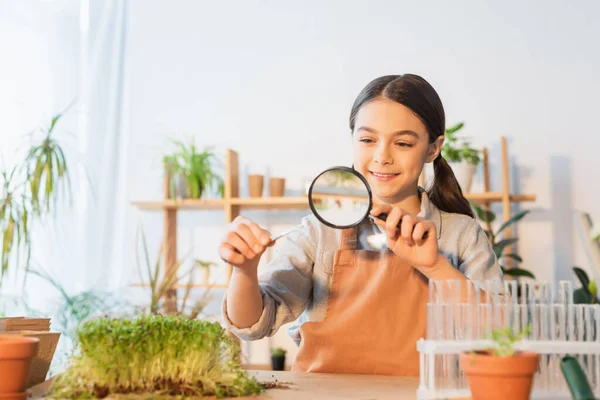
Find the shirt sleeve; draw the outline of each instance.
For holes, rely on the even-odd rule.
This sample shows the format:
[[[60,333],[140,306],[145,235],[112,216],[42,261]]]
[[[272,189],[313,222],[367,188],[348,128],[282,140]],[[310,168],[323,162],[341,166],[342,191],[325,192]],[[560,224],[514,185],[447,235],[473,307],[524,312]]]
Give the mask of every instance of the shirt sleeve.
[[[495,280],[502,281],[503,277],[502,271],[496,256],[484,230],[474,218],[470,223],[461,241],[461,250],[459,258],[459,269],[468,279],[476,281]]]
[[[222,314],[225,327],[242,340],[256,340],[268,336],[273,336],[282,325],[295,320],[304,312],[310,300],[313,284],[312,277],[317,245],[316,240],[317,234],[313,223],[309,217],[304,217],[297,229],[280,239],[281,243],[276,244],[275,256],[265,267],[265,271],[259,275],[259,287],[263,302],[263,309],[259,319],[254,325],[246,328],[238,328],[232,323],[227,314],[227,295],[225,295],[222,305]]]

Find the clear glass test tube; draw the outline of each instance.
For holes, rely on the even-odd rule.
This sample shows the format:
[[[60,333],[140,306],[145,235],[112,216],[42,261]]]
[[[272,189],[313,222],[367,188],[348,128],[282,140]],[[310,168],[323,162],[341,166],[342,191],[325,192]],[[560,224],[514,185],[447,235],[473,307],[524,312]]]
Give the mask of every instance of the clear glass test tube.
[[[437,307],[438,305],[430,301],[427,305],[427,340],[434,340],[438,338],[436,334],[438,329],[437,322]]]
[[[566,314],[567,320],[567,340],[570,341],[575,341],[577,340],[575,328],[576,306],[572,304],[567,304],[566,308],[567,310],[567,316]]]
[[[492,308],[492,304],[486,303],[482,303],[484,304],[480,304],[479,314],[480,318],[479,329],[479,339],[491,339],[493,317]]]
[[[543,281],[538,283],[539,291],[539,303],[541,304],[545,304],[550,306],[552,304],[551,300],[550,285],[547,281]]]
[[[575,325],[577,341],[584,342],[585,332],[584,309],[585,305],[581,304],[577,304],[576,306]],[[579,362],[582,367],[584,366],[583,355],[579,353],[578,358]]]
[[[559,304],[564,304],[567,306],[573,304],[573,285],[571,281],[559,281],[558,300]]]
[[[443,280],[435,280],[431,279],[433,280],[429,280],[429,303],[442,304],[445,302],[445,290],[444,292],[445,286]]]
[[[593,342],[593,306],[585,304],[584,307],[584,312],[585,334],[584,332],[586,342]],[[587,376],[593,375],[593,370],[592,372],[593,364],[593,357],[586,354],[584,357],[584,364],[582,367]]]
[[[556,340],[562,341],[566,340],[567,331],[566,308],[564,304],[557,303],[552,305],[552,317],[554,321],[555,331],[556,332],[555,336]],[[554,362],[554,367],[552,375],[552,385],[551,389],[556,390],[567,390],[564,379],[560,367],[560,361],[566,354],[556,354]]]
[[[550,334],[549,307],[546,305],[536,305],[536,307],[539,311],[538,313],[539,317],[536,322],[536,325],[539,325],[540,333],[539,340],[551,340]],[[549,359],[547,354],[542,354],[540,358],[541,360],[541,364],[540,368],[541,374],[540,384],[542,391],[547,391],[549,388],[550,375],[551,365],[549,365]]]
[[[472,340],[476,337],[475,332],[476,328],[474,314],[474,304],[468,303],[464,303],[460,305],[461,310],[461,317],[460,319],[461,323],[461,327],[459,330],[459,340]]]
[[[595,342],[600,342],[600,305],[596,304],[593,306],[594,310],[595,338]],[[600,354],[594,356],[596,369],[594,374],[595,378],[595,382],[594,387],[596,392],[600,392]]]

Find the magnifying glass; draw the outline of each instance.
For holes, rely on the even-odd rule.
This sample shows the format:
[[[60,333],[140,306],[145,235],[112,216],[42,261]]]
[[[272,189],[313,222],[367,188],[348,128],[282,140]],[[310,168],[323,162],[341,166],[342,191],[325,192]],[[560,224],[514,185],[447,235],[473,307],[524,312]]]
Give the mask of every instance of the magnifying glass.
[[[318,220],[327,226],[337,229],[345,229],[357,226],[367,218],[387,221],[387,214],[382,213],[376,217],[370,214],[373,205],[371,189],[366,179],[358,172],[351,168],[337,165],[322,172],[312,181],[308,191],[308,199],[311,210]],[[381,249],[387,241],[385,234],[376,234],[367,239],[371,246]],[[290,230],[271,237],[271,240],[275,240],[291,232],[296,228]],[[424,233],[423,239],[428,238],[428,233]]]

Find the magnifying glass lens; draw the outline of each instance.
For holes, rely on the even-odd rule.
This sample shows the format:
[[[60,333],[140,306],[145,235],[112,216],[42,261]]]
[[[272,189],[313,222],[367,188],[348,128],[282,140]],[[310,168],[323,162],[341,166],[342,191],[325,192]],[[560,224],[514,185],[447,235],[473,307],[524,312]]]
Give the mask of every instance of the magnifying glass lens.
[[[356,171],[346,167],[336,167],[322,172],[313,182],[309,191],[309,202],[314,213],[319,220],[330,227],[341,229],[352,227],[357,225],[368,216],[371,204],[370,193],[367,183]]]

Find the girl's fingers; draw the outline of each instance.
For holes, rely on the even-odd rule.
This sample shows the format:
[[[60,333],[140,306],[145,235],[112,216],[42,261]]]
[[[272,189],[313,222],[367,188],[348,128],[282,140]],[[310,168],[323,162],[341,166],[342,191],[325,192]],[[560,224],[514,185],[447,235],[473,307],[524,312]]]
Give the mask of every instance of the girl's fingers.
[[[371,210],[371,215],[375,216],[375,217],[383,213],[388,214],[392,211],[392,206],[386,204],[382,204],[380,205],[374,205]]]
[[[248,246],[254,253],[259,254],[263,253],[264,247],[260,243],[253,233],[248,225],[244,224],[240,224],[236,229],[236,233],[245,241]]]
[[[226,240],[226,244],[230,245],[235,250],[239,252],[247,258],[251,259],[255,257],[255,253],[243,239],[235,232],[232,231],[227,234]]]
[[[385,228],[388,238],[394,240],[398,237],[398,225],[400,221],[404,215],[404,211],[399,208],[393,208],[389,214],[388,213],[387,219],[385,224]]]
[[[413,229],[415,225],[416,221],[415,217],[409,214],[403,215],[400,231],[400,235],[405,242],[407,244],[411,246],[414,245],[413,234]]]
[[[235,265],[241,265],[247,260],[244,256],[238,252],[231,246],[223,242],[218,249],[219,257],[224,261],[230,264]]]
[[[416,245],[421,245],[425,243],[426,239],[423,239],[423,237],[433,226],[432,222],[423,220],[416,223],[412,234],[412,238]],[[428,234],[431,235],[431,233]]]

